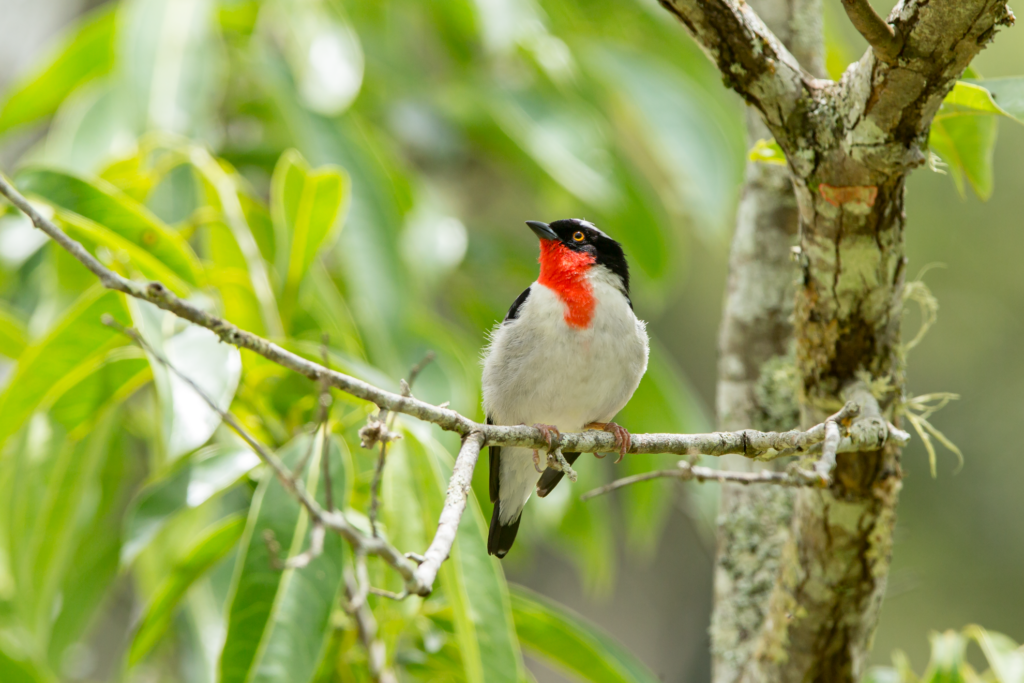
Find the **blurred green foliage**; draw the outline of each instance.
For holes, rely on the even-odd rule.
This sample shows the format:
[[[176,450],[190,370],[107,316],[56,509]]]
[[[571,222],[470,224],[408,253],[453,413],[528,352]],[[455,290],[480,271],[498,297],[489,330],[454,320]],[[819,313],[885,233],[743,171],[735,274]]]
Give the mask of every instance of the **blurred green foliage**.
[[[159,279],[177,293],[299,353],[319,359],[324,333],[331,366],[392,390],[429,348],[438,355],[416,384],[417,395],[480,418],[477,359],[487,331],[534,276],[535,245],[521,221],[583,214],[623,240],[634,265],[638,307],[655,312],[681,276],[677,265],[690,237],[721,244],[731,220],[745,149],[740,113],[711,68],[655,4],[552,5],[546,13],[531,1],[343,4],[329,0],[127,0],[103,5],[77,21],[46,61],[2,96],[0,135],[38,139],[20,159],[14,183],[109,267],[131,277]],[[375,455],[357,447],[369,407],[336,394],[326,434],[315,430],[316,386],[259,357],[242,353],[150,306],[103,290],[81,266],[8,210],[0,221],[0,500],[0,614],[0,680],[108,679],[185,681],[367,680],[366,657],[343,603],[342,569],[354,561],[338,538],[329,536],[323,555],[303,569],[279,569],[266,538],[271,533],[283,555],[297,555],[308,545],[309,519],[182,380],[99,321],[104,313],[138,329],[150,343],[289,462],[305,461],[307,485],[321,496],[319,457],[330,459],[335,501],[364,527]],[[486,555],[487,474],[483,472],[434,596],[400,602],[370,596],[390,662],[405,680],[526,681],[521,648],[576,677],[601,681],[655,680],[638,661],[584,620],[535,595],[509,591],[500,562]],[[647,470],[673,458],[647,455],[622,464],[586,463],[578,483],[531,507],[516,553],[526,557],[542,538],[560,547],[593,591],[608,588],[615,575],[615,524],[608,501],[580,504],[574,494],[619,473]],[[451,469],[452,435],[400,418],[403,440],[391,446],[383,483],[382,531],[402,549],[422,552],[433,533]],[[631,430],[690,431],[707,427],[699,404],[661,346],[655,343],[649,374],[621,419]],[[661,532],[673,490],[653,487],[628,491],[621,501],[625,538],[649,555]],[[398,577],[371,560],[373,585],[399,591]],[[699,498],[710,519],[714,492],[703,488]]]
[[[873,667],[862,680],[862,683],[1021,683],[1024,679],[1024,646],[1020,646],[1007,636],[972,624],[961,631],[934,632],[930,635],[931,660],[921,677],[915,674],[906,655],[898,650],[893,653],[893,667]],[[986,666],[980,673],[968,660],[967,649],[971,642],[976,643],[984,656]]]
[[[331,366],[391,390],[429,348],[438,355],[414,386],[418,396],[480,419],[477,360],[487,331],[535,274],[536,245],[521,221],[584,215],[623,241],[632,261],[637,311],[654,318],[686,275],[687,255],[694,244],[721,250],[731,222],[746,149],[740,106],[675,22],[652,0],[536,3],[531,0],[359,3],[318,0],[123,0],[104,4],[78,20],[44,61],[0,96],[0,141],[31,141],[13,177],[17,185],[108,266],[128,276],[159,279],[179,294],[302,355],[319,359],[325,333]],[[243,355],[152,307],[100,289],[92,276],[13,212],[0,207],[0,567],[0,680],[366,681],[369,675],[354,623],[344,612],[341,570],[353,562],[343,544],[329,536],[324,554],[305,569],[277,569],[264,538],[269,530],[285,555],[301,553],[308,542],[308,520],[251,453],[179,379],[99,321],[103,313],[134,327],[257,436],[292,463],[308,452],[306,482],[322,496],[318,457],[330,460],[335,499],[352,522],[368,528],[369,487],[376,455],[359,448],[357,434],[370,409],[352,398],[336,394],[325,436],[315,430],[316,386],[257,356]],[[485,554],[486,473],[481,471],[456,544],[433,596],[399,603],[370,596],[390,663],[406,681],[528,681],[522,651],[584,681],[649,681],[654,675],[606,635],[559,605],[506,583],[501,563]],[[616,509],[605,497],[582,505],[575,494],[612,477],[667,465],[671,456],[636,456],[617,466],[587,461],[575,489],[566,483],[528,510],[512,562],[528,559],[542,542],[566,555],[592,593],[609,589],[619,568],[614,553],[617,533],[643,557],[653,553],[676,491],[664,485],[624,490]],[[382,531],[402,550],[423,551],[435,527],[457,441],[437,429],[400,418],[383,479]],[[981,195],[991,191],[990,151],[973,140],[995,140],[992,114],[1021,116],[1017,80],[975,82],[995,94],[998,112],[968,84],[942,114],[949,174]],[[662,343],[654,339],[650,372],[619,420],[633,431],[698,431],[708,427],[701,404]],[[688,489],[705,521],[715,516],[714,488]],[[398,591],[398,578],[371,559],[373,585]],[[846,66],[837,44],[830,40],[830,66]]]

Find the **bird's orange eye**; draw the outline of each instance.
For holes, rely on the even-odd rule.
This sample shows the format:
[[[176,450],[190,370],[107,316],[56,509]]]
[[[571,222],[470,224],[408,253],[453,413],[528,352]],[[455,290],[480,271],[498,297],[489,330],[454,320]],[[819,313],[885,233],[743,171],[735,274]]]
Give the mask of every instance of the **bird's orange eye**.
[[[573,234],[573,237],[574,241],[578,242],[583,241],[585,237],[583,233],[579,231],[578,231]]]

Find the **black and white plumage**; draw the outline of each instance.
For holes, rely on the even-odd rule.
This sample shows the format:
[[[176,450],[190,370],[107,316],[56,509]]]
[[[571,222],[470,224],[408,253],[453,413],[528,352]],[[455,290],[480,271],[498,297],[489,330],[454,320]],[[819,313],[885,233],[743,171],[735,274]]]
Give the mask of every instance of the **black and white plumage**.
[[[553,427],[566,432],[577,432],[594,423],[609,423],[631,398],[647,367],[649,344],[644,322],[636,319],[629,296],[629,273],[621,245],[590,223],[576,218],[551,223],[527,222],[541,240],[540,276],[512,305],[502,323],[494,329],[484,358],[483,401],[488,423],[504,425],[535,424]],[[535,488],[543,497],[560,481],[562,473],[548,468],[543,475],[536,470],[534,450],[524,448],[490,447],[490,499],[495,503],[488,541],[488,552],[503,558],[515,539],[524,506]],[[579,454],[565,454],[571,463]]]

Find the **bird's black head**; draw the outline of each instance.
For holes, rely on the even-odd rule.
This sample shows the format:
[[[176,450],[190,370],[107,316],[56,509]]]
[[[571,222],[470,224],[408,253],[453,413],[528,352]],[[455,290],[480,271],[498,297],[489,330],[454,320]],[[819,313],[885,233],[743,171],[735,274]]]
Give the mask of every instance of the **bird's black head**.
[[[594,263],[605,267],[620,278],[627,296],[629,292],[629,274],[628,265],[621,245],[591,223],[582,219],[571,218],[555,221],[549,224],[537,221],[527,221],[527,225],[543,240],[556,240],[572,251],[589,254],[594,258]]]

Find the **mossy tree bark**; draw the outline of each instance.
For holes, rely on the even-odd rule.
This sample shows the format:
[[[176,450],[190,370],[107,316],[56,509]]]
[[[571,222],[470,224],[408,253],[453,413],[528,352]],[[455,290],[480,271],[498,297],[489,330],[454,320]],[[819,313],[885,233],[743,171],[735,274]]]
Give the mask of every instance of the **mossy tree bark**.
[[[930,123],[944,99],[973,57],[1013,18],[1005,0],[903,0],[889,19],[894,39],[868,52],[836,82],[814,77],[821,64],[807,53],[805,28],[816,25],[795,19],[800,3],[759,4],[777,34],[742,0],[661,0],[662,5],[680,19],[721,70],[725,83],[741,94],[785,151],[798,221],[797,281],[793,311],[796,388],[802,425],[817,423],[842,404],[844,394],[857,380],[870,385],[890,421],[904,382],[899,332],[905,267],[903,202],[906,174],[927,160]],[[716,681],[854,681],[860,677],[877,621],[888,573],[901,473],[897,448],[841,455],[829,489],[804,489],[791,494],[725,492],[720,532],[713,634]],[[787,245],[784,190],[771,194],[769,176],[751,169],[735,237],[721,343],[719,412],[722,426],[762,426],[786,404],[769,380],[785,374],[785,286],[782,246]],[[784,34],[795,26],[802,41]]]
[[[796,245],[799,216],[789,172],[785,166],[748,161],[730,254],[728,280],[719,340],[719,363],[716,405],[719,430],[751,429],[781,431],[792,428],[799,422],[792,319],[797,273],[792,247]],[[741,678],[756,646],[790,526],[795,492],[785,487],[722,485],[714,589],[715,608],[711,630],[714,683],[733,683]],[[824,75],[821,1],[751,0],[751,5],[780,40],[813,75]],[[754,109],[747,111],[748,144],[773,136]],[[739,470],[773,466],[737,456],[725,456],[722,467]]]

